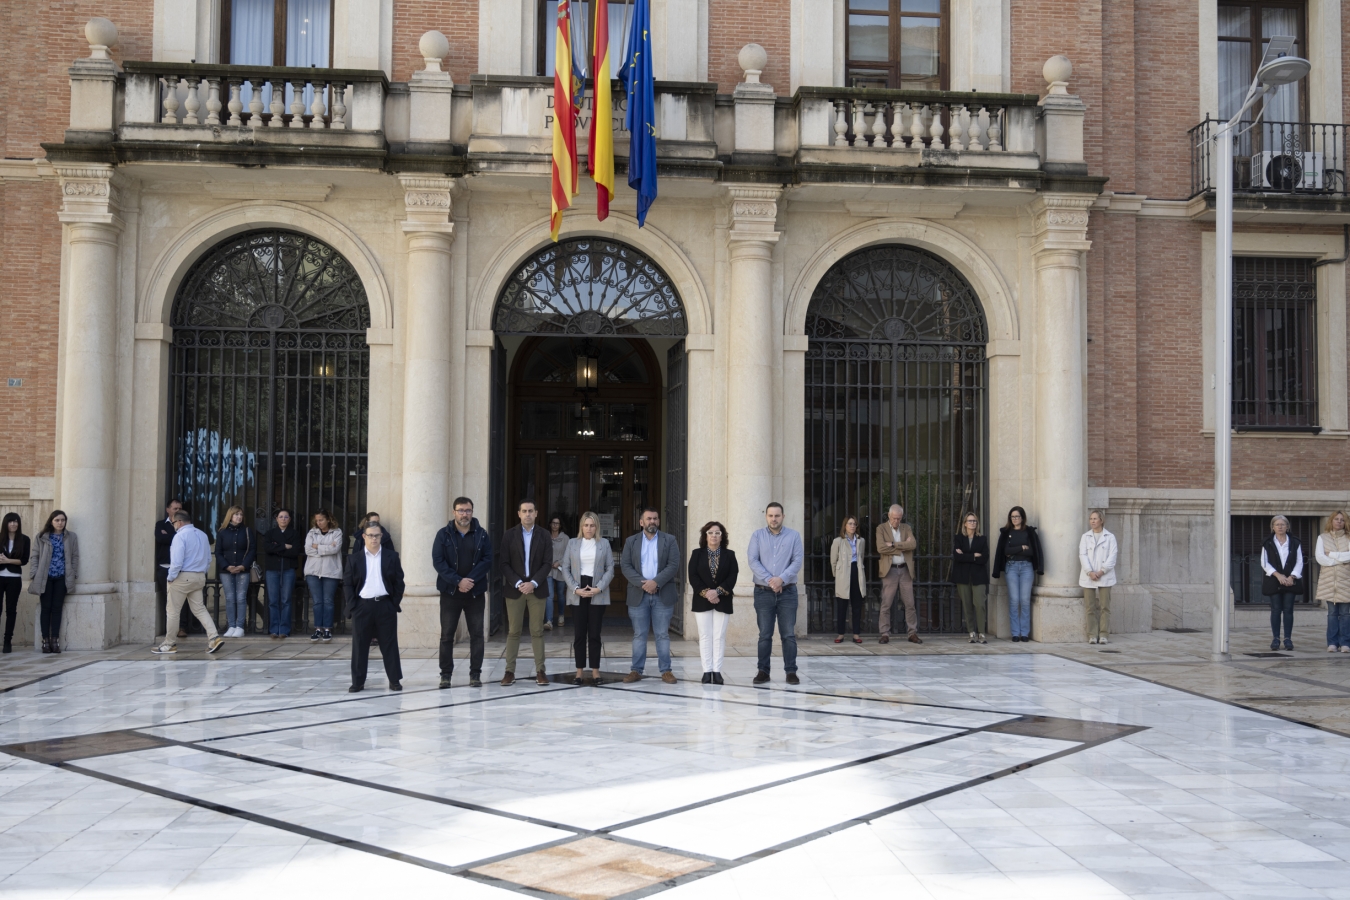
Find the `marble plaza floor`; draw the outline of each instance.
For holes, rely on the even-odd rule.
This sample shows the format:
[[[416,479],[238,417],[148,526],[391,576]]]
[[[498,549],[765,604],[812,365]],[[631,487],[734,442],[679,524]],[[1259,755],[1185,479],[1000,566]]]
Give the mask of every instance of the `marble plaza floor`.
[[[787,687],[777,666],[770,686],[751,687],[755,661],[742,651],[727,660],[725,687],[701,686],[698,658],[677,642],[676,686],[649,677],[635,685],[570,686],[568,660],[550,658],[553,684],[500,687],[499,646],[490,653],[483,689],[470,689],[461,663],[452,690],[436,690],[437,664],[428,654],[404,656],[404,692],[389,693],[376,661],[365,693],[348,696],[347,645],[234,641],[223,658],[184,650],[175,661],[150,658],[143,647],[51,657],[19,652],[0,660],[0,897],[405,897],[736,898],[1350,898],[1350,737],[1345,732],[1350,658],[1302,651],[1277,657],[1245,656],[1246,635],[1234,634],[1235,661],[1214,665],[1202,659],[1208,636],[1157,633],[1114,640],[1109,657],[1095,648],[935,640],[899,648],[804,641],[800,687]],[[606,671],[626,671],[616,651]]]

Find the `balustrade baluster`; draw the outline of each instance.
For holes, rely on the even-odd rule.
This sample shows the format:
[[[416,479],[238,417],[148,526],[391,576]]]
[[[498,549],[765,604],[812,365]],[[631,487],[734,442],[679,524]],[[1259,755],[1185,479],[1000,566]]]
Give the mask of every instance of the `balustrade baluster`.
[[[228,107],[230,114],[227,124],[231,126],[241,127],[243,125],[242,114],[243,105],[241,98],[242,82],[229,80],[228,84],[229,96]]]
[[[347,111],[345,100],[346,84],[340,82],[333,85],[332,104],[333,117],[330,128],[337,129],[346,129],[345,115]]]
[[[900,148],[905,146],[905,133],[904,116],[909,113],[910,107],[907,103],[893,104],[893,116],[890,131],[892,148]]]
[[[929,107],[916,104],[912,107],[913,113],[910,128],[911,140],[909,145],[911,149],[923,149],[925,129],[922,123],[923,115],[928,112]]]
[[[883,103],[874,103],[875,115],[872,128],[873,138],[873,143],[872,145],[874,149],[885,149],[886,145],[885,137],[887,131],[886,120],[886,108],[887,104]]]
[[[185,112],[182,122],[186,125],[195,125],[199,124],[197,113],[201,105],[198,89],[200,77],[187,77],[187,91],[184,103]]]
[[[961,151],[965,149],[963,138],[965,133],[964,120],[966,108],[963,104],[952,107],[951,118],[950,140],[949,149],[956,151]]]
[[[968,136],[967,149],[971,151],[983,151],[984,147],[981,138],[981,118],[985,113],[984,107],[975,108],[971,107],[970,120],[968,131]]]
[[[162,103],[163,111],[162,124],[177,124],[177,110],[179,106],[179,101],[177,95],[178,86],[180,80],[178,76],[165,76],[163,80],[164,92]]]
[[[930,129],[931,140],[930,143],[930,148],[935,150],[944,149],[943,137],[944,131],[944,127],[942,124],[942,113],[945,107],[935,104],[932,107],[932,119]]]
[[[303,99],[304,87],[304,82],[288,83],[288,88],[292,93],[292,101],[290,105],[291,120],[288,127],[299,128],[304,128],[304,116],[306,112],[306,106]]]
[[[854,100],[853,105],[853,145],[855,148],[861,146],[866,146],[866,138],[867,128],[865,120],[865,104],[860,100]]]
[[[845,115],[845,108],[847,101],[834,101],[836,112],[836,118],[833,126],[835,134],[834,146],[847,146],[847,134],[848,126]]]
[[[1001,136],[1001,119],[1003,112],[1003,107],[996,107],[990,111],[990,123],[988,131],[989,144],[988,149],[992,152],[1001,152],[1003,149],[1000,142]]]
[[[271,114],[268,126],[274,128],[282,128],[285,110],[284,97],[286,80],[277,81],[273,80],[271,84],[271,96],[269,108]]]
[[[251,90],[249,109],[250,118],[248,123],[251,128],[258,128],[263,125],[262,116],[263,105],[261,96],[264,83],[263,79],[251,78],[247,80]]]
[[[311,117],[310,128],[326,128],[323,118],[325,113],[325,105],[323,96],[325,85],[319,82],[313,82],[314,99],[311,105]]]
[[[220,126],[219,114],[222,108],[220,96],[220,80],[216,78],[207,78],[206,82],[208,87],[208,94],[206,102],[207,114],[205,125]]]

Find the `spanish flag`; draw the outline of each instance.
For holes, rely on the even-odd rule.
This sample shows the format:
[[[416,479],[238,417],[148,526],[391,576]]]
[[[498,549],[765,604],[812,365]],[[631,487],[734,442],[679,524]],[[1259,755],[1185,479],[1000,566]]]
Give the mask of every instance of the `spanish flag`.
[[[564,210],[570,207],[572,198],[576,195],[578,181],[574,105],[573,59],[570,38],[571,0],[559,0],[557,7],[557,31],[556,35],[552,165],[550,234],[553,240],[557,240]]]
[[[597,187],[597,217],[602,221],[607,218],[614,191],[614,167],[611,88],[611,75],[608,0],[592,0],[594,29],[594,56],[591,68],[594,80],[591,127],[588,152],[588,167]]]

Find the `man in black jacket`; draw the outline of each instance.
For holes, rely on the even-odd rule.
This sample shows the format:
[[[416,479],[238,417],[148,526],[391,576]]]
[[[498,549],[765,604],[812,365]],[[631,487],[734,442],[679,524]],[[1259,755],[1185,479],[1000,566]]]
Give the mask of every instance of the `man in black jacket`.
[[[453,650],[455,635],[462,611],[469,632],[470,648],[470,687],[481,687],[481,675],[484,652],[484,615],[485,595],[492,564],[492,549],[490,537],[473,516],[473,501],[466,497],[458,497],[453,504],[454,519],[437,533],[432,547],[432,561],[437,574],[437,587],[440,594],[440,689],[450,688],[453,668]]]
[[[344,584],[348,607],[352,612],[353,623],[352,658],[352,683],[348,692],[355,693],[363,690],[367,674],[370,638],[377,635],[391,691],[401,691],[401,669],[397,639],[397,618],[404,590],[404,574],[397,552],[382,545],[382,529],[372,524],[363,532],[364,548],[350,555],[344,574]]]
[[[156,522],[154,527],[155,547],[155,578],[156,592],[161,605],[165,608],[167,617],[167,574],[170,564],[170,552],[176,530],[173,524],[174,515],[184,507],[178,498],[171,498],[166,507],[166,517]],[[187,634],[186,628],[179,628],[177,638],[185,638]],[[186,617],[181,617],[180,621],[186,621]],[[167,641],[171,636],[166,636]]]
[[[517,507],[520,525],[507,531],[503,538],[501,554],[508,622],[508,634],[506,646],[506,672],[500,684],[507,687],[513,683],[522,627],[528,614],[537,685],[547,685],[543,631],[545,600],[540,590],[549,576],[552,560],[552,540],[546,529],[536,528],[537,507],[532,500],[522,500]]]

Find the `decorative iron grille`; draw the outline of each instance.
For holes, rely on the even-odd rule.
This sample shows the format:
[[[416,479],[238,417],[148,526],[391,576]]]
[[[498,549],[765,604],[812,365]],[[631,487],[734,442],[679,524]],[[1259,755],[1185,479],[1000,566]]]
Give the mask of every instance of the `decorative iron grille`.
[[[1319,430],[1316,383],[1316,273],[1311,259],[1238,257],[1233,260],[1233,336],[1232,421],[1235,428],[1247,430]]]
[[[368,303],[359,278],[348,262],[331,247],[307,235],[271,229],[245,234],[220,243],[192,266],[174,302],[167,487],[170,496],[180,496],[198,524],[214,536],[228,507],[242,506],[248,523],[261,533],[270,528],[276,510],[287,506],[303,534],[314,511],[324,507],[351,540],[366,499],[369,388]],[[293,605],[295,629],[307,628],[310,610],[302,579],[298,579]],[[255,628],[255,614],[251,609],[246,630]],[[335,615],[339,627],[346,616]]]
[[[510,278],[500,294],[494,317],[494,330],[499,334],[544,334],[557,333],[586,336],[683,337],[688,329],[680,297],[663,270],[631,246],[599,238],[578,238],[550,245],[522,265]]]
[[[810,631],[833,630],[834,582],[828,556],[844,516],[855,515],[868,542],[865,628],[877,630],[881,587],[876,577],[875,526],[885,521],[890,504],[900,502],[919,542],[917,552],[910,555],[921,632],[962,631],[959,602],[948,580],[953,536],[967,510],[986,518],[983,506],[986,441],[986,326],[977,297],[957,271],[940,259],[915,247],[889,246],[860,250],[837,263],[814,291],[807,318],[805,454],[806,458],[805,585],[808,593]],[[904,609],[897,597],[892,630],[904,631]]]

